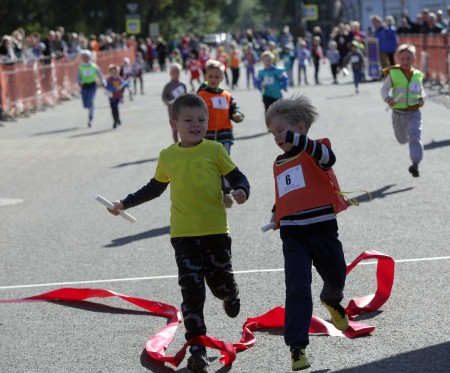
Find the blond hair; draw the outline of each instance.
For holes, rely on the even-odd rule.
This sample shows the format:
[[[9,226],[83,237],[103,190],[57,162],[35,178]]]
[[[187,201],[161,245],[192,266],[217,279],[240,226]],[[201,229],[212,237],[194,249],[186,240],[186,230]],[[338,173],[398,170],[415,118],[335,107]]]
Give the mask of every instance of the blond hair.
[[[225,66],[219,61],[211,59],[209,59],[206,63],[205,71],[207,72],[213,69],[219,69],[223,74],[225,70]]]
[[[409,43],[403,43],[405,44],[401,44],[397,49],[397,52],[395,53],[399,54],[405,52],[410,52],[415,58],[416,53],[416,49],[414,45]]]
[[[261,56],[263,57],[268,56],[273,60],[274,60],[275,56],[271,51],[267,50],[263,52]]]
[[[266,114],[266,125],[269,127],[272,121],[276,117],[281,117],[288,123],[294,127],[301,123],[303,123],[308,130],[318,117],[318,113],[316,109],[312,104],[311,100],[303,94],[299,94],[286,98],[281,98],[270,105]]]

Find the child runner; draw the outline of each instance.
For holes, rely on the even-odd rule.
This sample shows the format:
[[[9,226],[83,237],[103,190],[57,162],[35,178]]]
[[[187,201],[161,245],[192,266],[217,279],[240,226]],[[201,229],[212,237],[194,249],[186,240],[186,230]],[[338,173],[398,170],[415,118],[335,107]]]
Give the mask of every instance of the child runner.
[[[196,81],[201,85],[200,75],[201,69],[200,62],[196,59],[194,54],[189,54],[186,63],[186,68],[190,73],[190,82],[191,92],[195,92],[194,81]]]
[[[229,51],[230,58],[230,68],[232,75],[232,84],[231,89],[234,89],[238,87],[238,85],[240,74],[240,66],[241,56],[236,42],[234,41],[233,41],[230,46],[230,53]]]
[[[246,77],[247,89],[250,89],[250,83],[254,84],[255,74],[255,66],[257,58],[256,55],[253,45],[253,43],[249,43],[245,46],[244,53],[244,57],[243,57],[246,70]]]
[[[230,93],[221,88],[220,85],[224,78],[224,66],[219,61],[209,60],[206,65],[205,77],[206,81],[199,90],[197,94],[203,98],[207,105],[209,114],[208,123],[208,130],[205,136],[206,139],[217,141],[223,144],[228,154],[230,154],[231,147],[234,143],[233,128],[231,120],[237,123],[242,122],[244,115],[240,112],[237,104]],[[226,178],[222,177],[222,182],[223,200],[226,208],[231,208],[233,201],[231,194],[231,188]]]
[[[134,62],[132,67],[133,73],[133,79],[134,93],[136,96],[137,92],[137,81],[139,81],[140,85],[140,92],[143,96],[144,92],[143,87],[143,74],[146,70],[147,66],[146,67],[146,63],[143,58],[143,54],[141,52],[137,52],[135,61]]]
[[[222,299],[225,312],[229,317],[236,317],[240,310],[239,288],[235,281],[232,269],[231,242],[227,221],[227,215],[222,200],[220,181],[220,176],[225,176],[234,189],[232,196],[239,205],[243,203],[249,198],[250,188],[247,178],[235,165],[223,147],[216,142],[204,139],[208,124],[208,109],[202,98],[197,95],[188,93],[177,98],[173,104],[170,122],[172,126],[176,127],[181,139],[180,143],[171,145],[160,153],[155,174],[148,184],[120,201],[114,202],[116,209],[108,209],[113,215],[119,215],[119,210],[131,208],[160,196],[170,183],[171,213],[171,243],[175,252],[175,257],[178,268],[178,279],[183,299],[181,307],[186,331],[186,340],[205,335],[207,330],[204,319],[203,309],[206,295],[206,283],[215,297]],[[194,372],[207,372],[208,361],[205,347],[200,345],[191,345],[187,368]],[[200,183],[197,175],[202,175]]]
[[[226,52],[225,49],[226,48],[222,45],[217,48],[216,59],[217,61],[221,62],[224,66],[224,75],[227,86],[231,85],[230,84],[228,73],[229,56]]]
[[[123,88],[130,83],[119,76],[119,67],[114,64],[109,64],[109,71],[110,75],[107,79],[106,83],[106,88],[109,93],[109,100],[112,114],[114,122],[113,123],[113,128],[117,128],[117,125],[121,125],[119,110],[119,104],[121,101],[123,92]]]
[[[344,67],[350,62],[351,64],[353,75],[354,84],[356,93],[359,93],[359,84],[362,80],[362,75],[364,63],[364,58],[356,40],[351,43],[351,49],[349,53],[345,56],[344,61]]]
[[[293,77],[293,68],[295,56],[293,44],[292,43],[288,43],[283,47],[282,52],[280,56],[285,68],[285,70],[287,74],[289,82],[289,87],[293,87],[294,86]]]
[[[266,115],[266,123],[277,144],[285,153],[277,157],[273,167],[275,182],[275,205],[273,211],[272,220],[280,230],[283,247],[286,293],[284,338],[291,351],[292,367],[294,371],[305,369],[310,366],[305,350],[309,343],[308,331],[311,321],[313,307],[311,289],[312,274],[311,269],[313,264],[324,283],[319,299],[330,313],[332,322],[337,329],[346,330],[349,322],[347,314],[341,304],[346,276],[346,264],[341,243],[338,238],[338,227],[335,213],[346,209],[337,198],[336,190],[329,180],[334,178],[329,174],[336,160],[328,139],[314,140],[307,137],[308,130],[318,115],[310,100],[303,95],[279,100],[271,105]]]
[[[423,144],[421,140],[422,123],[420,107],[424,105],[424,99],[426,95],[423,86],[423,73],[413,67],[415,60],[415,47],[410,44],[403,44],[399,46],[396,55],[398,64],[391,67],[386,68],[383,72],[386,78],[381,89],[381,96],[386,103],[393,109],[392,116],[392,120],[394,131],[397,141],[401,144],[409,143],[410,158],[413,164],[408,169],[414,178],[419,176],[419,164],[423,157]]]
[[[167,105],[168,109],[169,119],[172,105],[176,98],[183,94],[187,93],[186,85],[179,80],[180,74],[182,69],[181,65],[177,63],[170,64],[169,72],[171,79],[165,86],[162,92],[162,98],[163,102]],[[178,135],[176,127],[171,126],[173,139],[174,143],[178,143]]]
[[[205,80],[205,77],[204,77],[206,70],[206,65],[207,61],[211,59],[211,57],[209,51],[209,47],[205,44],[201,44],[200,47],[198,58],[203,75],[203,80]]]
[[[288,91],[288,77],[283,67],[277,67],[274,63],[274,57],[273,53],[269,51],[265,51],[262,55],[262,59],[264,67],[263,69],[259,70],[258,74],[254,82],[255,87],[261,91],[265,108],[265,112],[267,112],[269,106],[282,97],[282,90]]]
[[[87,126],[91,128],[94,112],[94,103],[97,85],[97,77],[100,81],[102,86],[106,88],[106,83],[100,68],[96,64],[91,61],[92,55],[91,51],[87,50],[82,50],[80,54],[82,62],[78,68],[76,80],[81,88],[81,94],[83,106],[84,108],[88,109],[88,121]]]

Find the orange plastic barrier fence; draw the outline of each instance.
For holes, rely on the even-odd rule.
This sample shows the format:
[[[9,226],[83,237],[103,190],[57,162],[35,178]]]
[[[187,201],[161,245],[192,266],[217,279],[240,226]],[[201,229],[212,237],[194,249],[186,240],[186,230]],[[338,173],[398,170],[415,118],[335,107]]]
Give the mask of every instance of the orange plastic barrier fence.
[[[420,70],[425,74],[425,80],[442,86],[450,84],[450,57],[449,40],[450,36],[442,34],[437,35],[415,35],[401,36],[399,42],[402,43],[412,43],[416,48],[416,60],[415,67]]]
[[[5,114],[12,117],[33,112],[47,106],[52,106],[61,100],[66,100],[79,93],[79,87],[76,80],[77,71],[81,62],[81,56],[77,56],[74,58],[65,57],[60,59],[42,60],[31,61],[27,63],[19,62],[8,64],[0,64],[0,90],[1,106]],[[100,67],[105,76],[108,74],[108,65],[112,63],[120,65],[124,57],[128,57],[133,63],[135,55],[135,48],[126,50],[118,50],[99,53],[93,55],[93,59]]]

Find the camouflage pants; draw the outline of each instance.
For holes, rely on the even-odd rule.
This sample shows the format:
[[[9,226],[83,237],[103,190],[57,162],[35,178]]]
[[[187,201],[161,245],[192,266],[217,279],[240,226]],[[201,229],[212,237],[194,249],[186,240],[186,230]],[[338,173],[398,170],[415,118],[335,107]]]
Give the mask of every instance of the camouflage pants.
[[[186,340],[202,335],[206,335],[206,328],[203,311],[206,295],[205,281],[214,296],[222,300],[230,300],[236,298],[239,292],[232,270],[231,249],[231,237],[227,234],[218,234],[205,236],[172,238],[171,243],[174,249],[178,268],[178,280],[181,290],[183,302],[181,307],[186,331]]]

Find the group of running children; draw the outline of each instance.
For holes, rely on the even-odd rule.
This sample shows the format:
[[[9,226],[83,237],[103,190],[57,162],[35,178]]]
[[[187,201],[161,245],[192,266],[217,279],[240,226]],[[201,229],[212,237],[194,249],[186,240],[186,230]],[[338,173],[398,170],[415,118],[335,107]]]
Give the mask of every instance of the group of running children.
[[[233,122],[240,123],[244,117],[232,95],[220,86],[224,76],[223,64],[215,60],[208,60],[204,69],[204,81],[196,93],[188,93],[185,84],[179,81],[181,66],[174,63],[170,68],[171,81],[163,88],[162,99],[167,104],[174,143],[160,152],[154,177],[141,188],[122,199],[114,202],[115,208],[107,210],[113,215],[161,196],[170,183],[171,212],[170,225],[171,243],[174,249],[182,297],[182,310],[187,340],[206,335],[207,330],[203,312],[207,285],[215,297],[222,300],[225,313],[233,319],[240,311],[239,289],[232,271],[231,239],[229,234],[226,211],[233,203],[244,204],[250,195],[250,185],[248,179],[230,158],[230,148],[233,143]],[[264,67],[258,74],[256,82],[263,95],[266,125],[276,144],[284,152],[274,161],[275,199],[271,220],[275,230],[279,228],[285,264],[285,316],[284,341],[290,347],[292,370],[297,371],[311,367],[305,351],[309,343],[308,332],[312,316],[313,305],[311,292],[312,264],[324,282],[319,298],[330,314],[332,323],[338,330],[345,331],[349,326],[349,319],[342,304],[346,275],[346,263],[341,242],[338,238],[337,213],[346,209],[347,205],[337,192],[338,186],[332,168],[336,160],[329,139],[314,140],[308,137],[308,131],[318,116],[317,110],[305,95],[296,95],[289,98],[282,98],[281,89],[287,90],[286,73],[274,64],[272,52],[265,52],[262,56]],[[392,118],[396,137],[400,143],[409,142],[412,165],[408,171],[415,177],[419,176],[418,165],[422,158],[423,148],[420,138],[422,123],[419,108],[424,104],[423,74],[414,68],[415,50],[413,45],[401,45],[397,52],[398,64],[384,71],[386,77],[381,90],[382,99],[393,109]],[[208,372],[209,362],[205,347],[199,343],[191,343],[187,367],[194,372]]]

